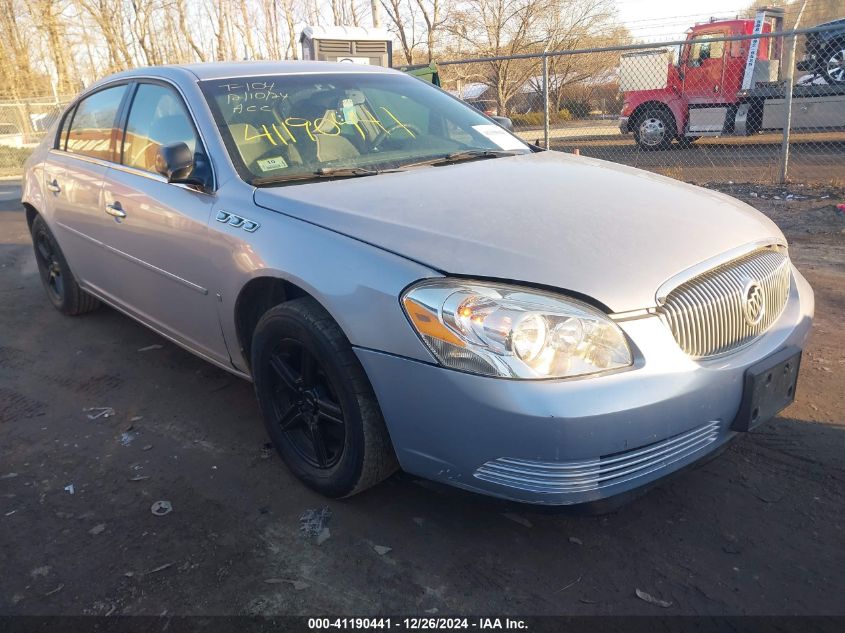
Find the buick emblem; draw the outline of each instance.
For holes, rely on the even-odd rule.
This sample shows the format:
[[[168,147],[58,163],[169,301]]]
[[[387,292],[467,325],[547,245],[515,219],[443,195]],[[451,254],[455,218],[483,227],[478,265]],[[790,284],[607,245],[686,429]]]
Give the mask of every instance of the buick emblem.
[[[765,296],[762,288],[758,282],[754,281],[749,281],[746,285],[743,292],[743,312],[746,322],[751,326],[755,326],[759,324],[765,314]]]

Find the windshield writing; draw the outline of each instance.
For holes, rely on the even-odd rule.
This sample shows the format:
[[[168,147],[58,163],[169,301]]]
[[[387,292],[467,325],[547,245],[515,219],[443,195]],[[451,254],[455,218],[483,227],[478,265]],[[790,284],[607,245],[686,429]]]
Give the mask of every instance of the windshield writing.
[[[228,148],[242,176],[247,180],[295,179],[325,169],[382,169],[414,164],[426,159],[472,150],[531,151],[522,141],[495,125],[474,109],[420,80],[399,74],[339,73],[252,77],[241,80],[206,81],[201,84]]]

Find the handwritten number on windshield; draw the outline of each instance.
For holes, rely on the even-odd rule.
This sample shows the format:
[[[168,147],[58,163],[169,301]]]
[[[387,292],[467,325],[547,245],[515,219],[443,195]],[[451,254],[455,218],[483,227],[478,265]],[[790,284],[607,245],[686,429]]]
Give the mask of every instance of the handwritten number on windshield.
[[[288,117],[282,122],[271,124],[272,134],[266,124],[261,124],[260,129],[256,126],[249,124],[245,124],[243,143],[257,142],[261,139],[265,139],[275,146],[280,143],[287,145],[291,142],[296,143],[300,140],[309,140],[316,143],[319,136],[337,136],[341,134],[343,125],[353,126],[363,139],[367,137],[360,122],[368,123],[379,128],[384,134],[389,135],[397,131],[401,130],[411,138],[416,138],[415,134],[386,107],[379,108],[393,121],[388,123],[390,127],[386,127],[383,122],[365,108],[361,107],[362,116],[353,120],[338,121],[334,112],[329,112],[327,116],[319,117],[312,120],[299,117]],[[293,132],[297,129],[303,129],[305,134],[299,133],[299,140]]]

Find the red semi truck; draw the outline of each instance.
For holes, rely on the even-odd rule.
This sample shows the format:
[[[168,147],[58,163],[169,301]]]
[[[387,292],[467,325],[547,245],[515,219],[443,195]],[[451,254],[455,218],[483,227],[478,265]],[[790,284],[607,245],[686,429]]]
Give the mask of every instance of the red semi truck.
[[[665,149],[676,139],[681,143],[691,143],[703,136],[748,135],[762,131],[783,129],[786,118],[786,83],[782,78],[783,37],[764,37],[746,40],[724,41],[726,37],[771,33],[783,30],[783,9],[763,9],[752,19],[713,21],[693,26],[675,64],[668,49],[651,50],[623,55],[620,64],[620,89],[625,93],[619,128],[623,134],[632,133],[636,142],[645,150]],[[793,85],[792,130],[813,130],[845,127],[845,85]]]

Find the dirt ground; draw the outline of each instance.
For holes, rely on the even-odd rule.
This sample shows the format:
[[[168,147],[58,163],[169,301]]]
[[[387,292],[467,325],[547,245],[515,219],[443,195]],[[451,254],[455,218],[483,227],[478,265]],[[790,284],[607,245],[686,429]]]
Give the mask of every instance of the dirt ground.
[[[722,456],[665,483],[615,513],[602,516],[574,516],[506,505],[399,474],[366,494],[342,501],[326,501],[298,484],[267,446],[251,386],[188,354],[115,311],[105,309],[81,318],[64,318],[51,308],[40,286],[23,215],[14,185],[0,185],[0,615],[29,614],[476,614],[845,614],[845,354],[845,216],[834,205],[845,201],[845,191],[730,186],[729,191],[764,211],[786,231],[794,260],[816,290],[817,318],[803,361],[797,401],[774,421],[732,443]],[[159,517],[149,511],[155,500],[170,500],[173,512]],[[88,407],[113,407],[115,416],[88,419]],[[665,609],[637,598],[637,588],[671,604]]]

